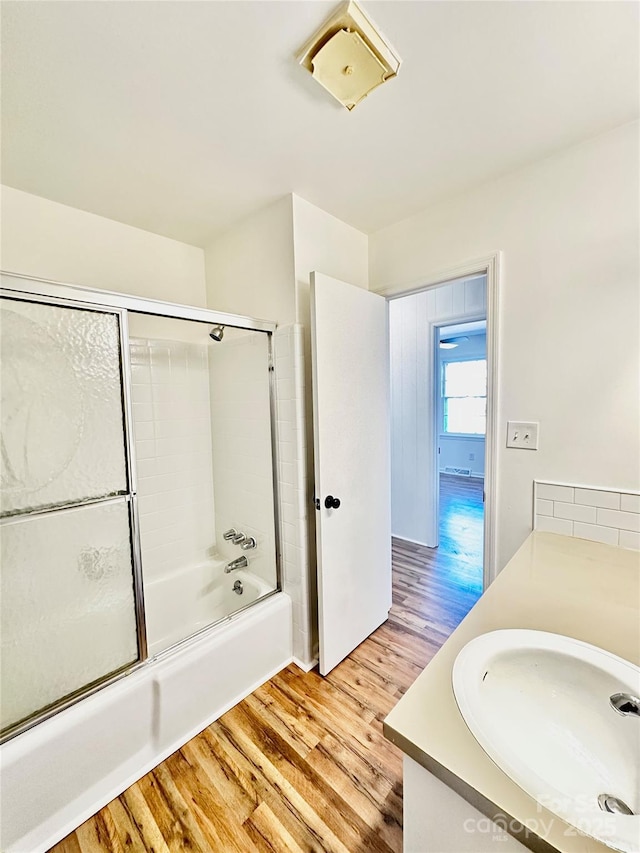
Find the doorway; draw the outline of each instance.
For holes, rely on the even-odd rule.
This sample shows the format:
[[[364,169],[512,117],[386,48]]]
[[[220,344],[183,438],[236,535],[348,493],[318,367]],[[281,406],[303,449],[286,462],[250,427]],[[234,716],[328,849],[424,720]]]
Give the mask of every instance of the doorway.
[[[409,557],[416,570],[423,568],[426,583],[446,598],[453,620],[460,621],[482,593],[486,580],[484,480],[487,451],[487,274],[481,273],[389,299],[389,318],[391,394],[391,483],[392,531],[394,552],[402,559]]]
[[[435,395],[438,478],[438,544],[441,560],[449,562],[449,571],[459,586],[479,596],[483,590],[484,488],[487,385],[486,339],[486,319],[439,326],[435,344],[436,375],[433,390]]]

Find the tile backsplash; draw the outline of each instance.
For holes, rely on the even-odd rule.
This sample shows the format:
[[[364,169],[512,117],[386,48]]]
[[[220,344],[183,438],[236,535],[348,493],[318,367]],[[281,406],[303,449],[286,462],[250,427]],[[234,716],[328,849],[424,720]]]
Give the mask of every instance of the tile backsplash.
[[[534,481],[534,529],[600,542],[629,549],[640,550],[640,493],[548,482]]]

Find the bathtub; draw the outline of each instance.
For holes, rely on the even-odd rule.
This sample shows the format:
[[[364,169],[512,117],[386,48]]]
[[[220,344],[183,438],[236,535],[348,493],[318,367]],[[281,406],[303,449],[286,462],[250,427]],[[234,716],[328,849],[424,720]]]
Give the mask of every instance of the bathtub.
[[[213,560],[178,570],[161,578],[146,582],[144,586],[147,620],[147,636],[150,656],[155,656],[176,643],[248,606],[265,595],[273,591],[273,587],[256,575],[246,570],[235,570],[229,573],[224,573],[225,562]],[[234,591],[235,582],[240,581],[240,594]]]
[[[292,661],[292,629],[291,602],[286,593],[278,592],[153,659],[126,676],[0,746],[0,807],[2,814],[0,849],[5,853],[39,853],[48,849],[274,674]],[[212,589],[203,597],[222,605],[242,599],[233,592],[233,582],[240,580],[244,588],[243,595],[257,595],[266,585],[258,578],[241,570],[211,578]],[[215,611],[195,611],[194,618],[208,620]],[[169,595],[169,584],[163,594]]]

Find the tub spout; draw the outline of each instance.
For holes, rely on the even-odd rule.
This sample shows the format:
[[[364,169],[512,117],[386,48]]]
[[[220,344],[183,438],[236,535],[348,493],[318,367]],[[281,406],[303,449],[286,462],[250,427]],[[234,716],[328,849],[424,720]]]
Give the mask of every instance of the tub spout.
[[[229,562],[225,567],[224,572],[229,573],[234,570],[242,568],[247,568],[248,564],[247,558],[243,555]]]

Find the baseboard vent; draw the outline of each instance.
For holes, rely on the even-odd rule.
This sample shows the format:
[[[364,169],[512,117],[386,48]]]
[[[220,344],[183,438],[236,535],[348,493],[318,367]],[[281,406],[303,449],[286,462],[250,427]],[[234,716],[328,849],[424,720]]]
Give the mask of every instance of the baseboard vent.
[[[449,466],[444,467],[444,473],[457,475],[462,476],[471,477],[471,468],[461,468]]]

